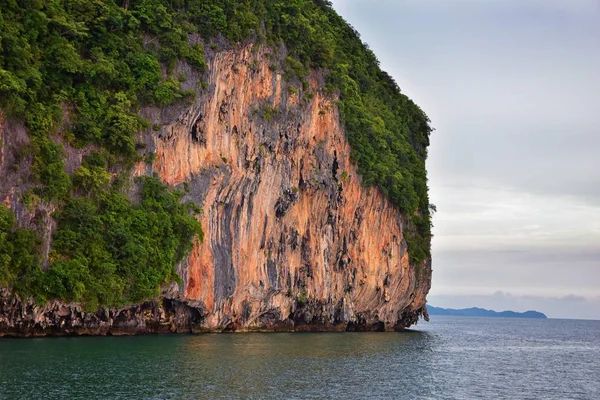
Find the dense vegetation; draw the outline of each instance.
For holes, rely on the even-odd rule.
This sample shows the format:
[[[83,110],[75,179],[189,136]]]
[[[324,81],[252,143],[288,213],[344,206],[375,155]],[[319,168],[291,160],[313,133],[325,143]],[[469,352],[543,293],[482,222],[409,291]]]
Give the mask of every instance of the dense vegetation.
[[[137,114],[140,106],[150,104],[162,106],[194,96],[194,91],[183,91],[171,72],[177,60],[184,60],[201,73],[205,68],[203,44],[190,42],[190,35],[199,34],[206,43],[220,34],[232,43],[253,39],[276,47],[284,43],[289,53],[284,67],[303,84],[311,67],[328,71],[328,92],[340,91],[339,105],[352,151],[365,185],[376,185],[406,214],[409,226],[407,238],[412,259],[419,263],[429,255],[430,223],[425,164],[430,131],[426,115],[400,91],[393,79],[380,69],[375,55],[362,43],[354,29],[334,12],[329,1],[313,0],[0,0],[0,106],[10,117],[24,120],[32,140],[32,178],[38,183],[25,197],[26,203],[51,202],[61,209],[55,216],[58,223],[47,273],[42,271],[37,250],[38,239],[32,231],[15,228],[10,212],[0,207],[0,285],[11,285],[18,291],[44,298],[56,297],[85,301],[88,305],[117,304],[157,295],[160,284],[175,278],[174,267],[189,249],[192,238],[202,233],[188,206],[179,204],[180,193],[171,192],[152,177],[141,182],[141,202],[133,204],[127,197],[128,168],[141,158],[135,136],[149,124]],[[53,139],[67,109],[69,113],[68,129],[60,134],[71,146],[96,148],[72,176],[65,172],[61,146]],[[118,177],[108,171],[122,171]]]
[[[194,205],[185,205],[180,202],[181,193],[169,191],[156,177],[144,177],[141,183],[141,201],[137,204],[132,204],[125,195],[114,189],[101,191],[92,197],[73,197],[66,201],[63,208],[56,216],[60,228],[55,233],[50,259],[52,264],[47,272],[42,272],[38,255],[29,251],[36,247],[39,241],[35,234],[30,230],[16,228],[13,215],[1,204],[0,209],[0,285],[12,284],[16,292],[28,295],[36,295],[40,301],[51,298],[60,298],[72,301],[85,301],[88,308],[93,309],[100,304],[116,305],[156,297],[162,284],[178,280],[174,267],[191,248],[194,235],[202,238],[202,231],[196,219],[187,213]]]

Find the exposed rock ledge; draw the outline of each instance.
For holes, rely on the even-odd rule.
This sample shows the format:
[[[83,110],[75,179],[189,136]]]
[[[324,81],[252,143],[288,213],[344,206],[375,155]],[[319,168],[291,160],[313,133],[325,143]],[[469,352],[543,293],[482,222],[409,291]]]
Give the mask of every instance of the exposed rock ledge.
[[[220,332],[295,332],[318,331],[382,331],[390,329],[371,315],[360,315],[347,322],[343,315],[338,315],[331,321],[326,305],[312,301],[299,305],[287,319],[283,319],[275,310],[264,314],[256,328],[236,326],[233,322],[217,329],[207,327],[205,319],[207,312],[202,302],[185,299],[172,287],[159,299],[120,308],[101,308],[96,312],[87,312],[77,305],[56,301],[51,301],[41,307],[31,299],[25,300],[13,295],[6,289],[0,289],[0,337],[88,336],[125,336],[151,334]],[[399,330],[416,323],[421,315],[427,318],[426,309],[404,314],[394,329]]]

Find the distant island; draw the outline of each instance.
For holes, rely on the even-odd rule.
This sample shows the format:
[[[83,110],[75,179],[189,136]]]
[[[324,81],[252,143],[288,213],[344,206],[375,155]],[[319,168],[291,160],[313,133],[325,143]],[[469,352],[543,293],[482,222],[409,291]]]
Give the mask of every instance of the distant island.
[[[498,317],[521,318],[547,319],[546,315],[537,311],[528,311],[520,313],[512,311],[506,311],[498,312],[481,308],[473,307],[472,308],[460,309],[440,308],[427,305],[427,310],[429,315],[456,316],[481,317]]]

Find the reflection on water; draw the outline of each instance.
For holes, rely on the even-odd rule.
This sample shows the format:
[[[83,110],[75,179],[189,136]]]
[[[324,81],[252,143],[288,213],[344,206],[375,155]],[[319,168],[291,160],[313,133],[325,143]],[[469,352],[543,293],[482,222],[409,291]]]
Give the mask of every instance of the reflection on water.
[[[20,340],[0,340],[0,398],[15,399],[48,398],[180,399],[211,398],[442,398],[452,399],[493,398],[599,399],[600,353],[599,323],[586,321],[523,320],[462,318],[436,318],[433,323],[420,325],[417,330],[398,333],[368,333],[234,334],[187,336],[160,336],[128,338],[76,338]]]

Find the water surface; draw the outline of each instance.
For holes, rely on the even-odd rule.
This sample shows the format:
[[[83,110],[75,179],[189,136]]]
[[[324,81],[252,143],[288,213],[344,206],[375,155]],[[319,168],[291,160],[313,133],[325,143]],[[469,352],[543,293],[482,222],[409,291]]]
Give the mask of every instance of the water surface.
[[[83,338],[59,338],[22,340],[0,339],[0,399],[175,399],[262,398],[291,399],[320,398],[502,399],[600,399],[600,321],[498,319],[490,318],[435,317],[432,323],[421,323],[413,330],[401,333],[248,334]]]

